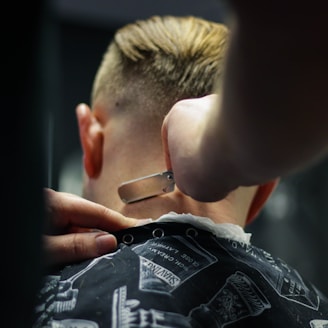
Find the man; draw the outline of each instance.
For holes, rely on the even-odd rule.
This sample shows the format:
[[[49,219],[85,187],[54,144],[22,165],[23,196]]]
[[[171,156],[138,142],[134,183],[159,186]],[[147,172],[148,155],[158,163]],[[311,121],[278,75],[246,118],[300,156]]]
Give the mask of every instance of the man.
[[[155,220],[150,223],[119,231],[112,227],[119,246],[117,251],[66,267],[46,279],[40,294],[40,305],[36,310],[35,327],[51,326],[68,327],[76,326],[93,327],[189,327],[258,326],[315,327],[328,320],[328,300],[311,284],[302,279],[297,272],[282,261],[251,245],[249,236],[242,228],[256,216],[277,184],[277,179],[262,185],[237,188],[221,201],[207,203],[194,200],[181,192],[178,188],[155,197],[148,197],[131,203],[118,192],[125,182],[145,176],[167,177],[170,183],[172,176],[162,173],[166,167],[161,138],[161,128],[164,117],[176,101],[186,98],[209,95],[222,70],[228,38],[226,26],[191,17],[151,17],[153,18],[127,25],[117,32],[104,57],[95,79],[92,94],[92,110],[83,103],[76,108],[83,154],[84,172],[83,195],[87,200],[115,211],[115,220],[124,219],[128,227],[133,218]],[[187,124],[180,129],[189,129]],[[95,232],[107,237],[103,232]],[[198,142],[196,135],[193,143]],[[134,192],[144,191],[137,188]]]

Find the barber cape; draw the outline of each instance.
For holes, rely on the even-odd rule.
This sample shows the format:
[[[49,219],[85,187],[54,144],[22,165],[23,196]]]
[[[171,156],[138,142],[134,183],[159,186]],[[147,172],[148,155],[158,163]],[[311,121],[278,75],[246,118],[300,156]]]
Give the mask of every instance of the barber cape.
[[[119,244],[117,251],[100,257],[65,267],[56,274],[46,276],[38,296],[38,302],[35,312],[34,328],[44,327],[61,328],[92,328],[173,327],[177,328],[266,327],[291,327],[328,328],[328,299],[317,290],[312,284],[301,277],[299,273],[284,262],[250,243],[250,234],[245,233],[241,227],[231,224],[214,224],[210,219],[186,214],[169,213],[149,224],[124,230],[116,234]]]

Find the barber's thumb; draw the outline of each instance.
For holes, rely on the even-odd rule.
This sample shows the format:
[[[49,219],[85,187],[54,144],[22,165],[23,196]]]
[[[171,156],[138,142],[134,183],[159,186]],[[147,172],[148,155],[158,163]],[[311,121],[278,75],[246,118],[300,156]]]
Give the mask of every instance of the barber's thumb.
[[[104,233],[106,234],[98,235],[97,235],[95,239],[96,243],[97,251],[99,256],[110,252],[116,249],[117,245],[117,241],[114,235],[108,234]]]

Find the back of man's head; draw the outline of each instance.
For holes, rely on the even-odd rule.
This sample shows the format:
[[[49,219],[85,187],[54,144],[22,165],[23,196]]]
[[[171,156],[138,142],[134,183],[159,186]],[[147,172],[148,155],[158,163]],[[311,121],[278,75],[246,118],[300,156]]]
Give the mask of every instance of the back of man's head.
[[[208,21],[200,18],[192,17],[154,16],[149,19],[137,21],[133,24],[129,24],[118,30],[104,57],[97,74],[92,92],[92,103],[99,101],[105,102],[113,98],[113,94],[120,99],[131,99],[120,107],[118,111],[138,112],[138,115],[144,115],[157,117],[161,120],[175,102],[181,99],[188,98],[200,97],[211,93],[215,82],[222,73],[223,65],[228,39],[228,30],[225,25]]]
[[[130,179],[149,174],[165,169],[164,157],[162,153],[161,126],[165,116],[171,108],[178,100],[203,96],[211,93],[218,78],[222,73],[229,32],[225,25],[190,16],[183,17],[165,16],[154,16],[148,19],[136,21],[123,27],[117,31],[104,56],[97,72],[92,89],[91,106],[94,115],[102,127],[108,127],[102,131],[104,139],[101,169],[97,175],[97,184],[95,190],[89,182],[84,194],[88,196],[103,185],[107,185],[107,191],[111,192],[112,188],[117,190],[117,184]]]
[[[79,116],[80,133],[84,156],[85,175],[83,196],[130,216],[139,217],[156,217],[169,211],[181,213],[186,212],[205,216],[218,212],[218,220],[234,222],[239,213],[246,213],[254,192],[222,201],[220,206],[228,208],[229,215],[224,215],[218,209],[215,203],[199,203],[176,191],[163,197],[157,197],[125,206],[119,196],[117,190],[119,185],[124,181],[159,172],[166,169],[162,147],[161,128],[164,117],[175,103],[181,99],[200,97],[210,94],[223,73],[225,54],[227,49],[229,32],[225,25],[193,17],[154,16],[149,19],[130,24],[118,30],[109,46],[96,75],[92,91],[92,113]],[[241,199],[242,209],[231,206],[231,199]],[[182,126],[183,130],[189,126]]]

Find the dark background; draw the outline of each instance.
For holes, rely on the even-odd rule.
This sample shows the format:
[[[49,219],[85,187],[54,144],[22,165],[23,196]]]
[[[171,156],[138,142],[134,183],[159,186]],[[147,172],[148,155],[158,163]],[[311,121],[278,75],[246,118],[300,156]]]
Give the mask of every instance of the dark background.
[[[81,155],[74,107],[81,102],[89,103],[91,87],[95,73],[104,52],[116,29],[127,23],[156,14],[193,15],[219,22],[226,22],[228,15],[227,7],[219,1],[211,0],[177,0],[124,0],[118,1],[102,0],[54,0],[52,4],[49,19],[44,28],[48,35],[44,59],[46,76],[45,127],[47,185],[55,189],[79,193],[80,170],[75,166]],[[253,243],[281,258],[294,267],[306,278],[311,280],[320,289],[328,295],[328,240],[327,236],[328,226],[328,158],[323,160],[305,170],[291,175],[283,179],[260,216],[246,231],[253,232]]]

